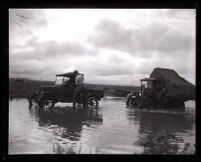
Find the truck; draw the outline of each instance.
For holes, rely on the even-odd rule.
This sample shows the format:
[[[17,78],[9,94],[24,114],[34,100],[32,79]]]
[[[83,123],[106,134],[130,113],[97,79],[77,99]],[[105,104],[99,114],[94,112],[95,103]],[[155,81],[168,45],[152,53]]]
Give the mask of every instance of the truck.
[[[33,93],[29,99],[29,103],[30,107],[34,105],[38,105],[39,106],[39,110],[44,111],[51,111],[53,110],[56,103],[59,102],[65,103],[69,103],[73,102],[73,97],[75,86],[76,88],[75,81],[75,74],[72,72],[67,72],[69,73],[57,74],[56,77],[55,84],[50,86],[43,86],[41,87]],[[95,109],[98,109],[99,105],[99,101],[104,97],[104,91],[102,90],[90,89],[90,86],[85,86],[85,84],[82,92],[81,95],[77,96],[76,103],[81,104],[83,104],[83,107]],[[81,74],[83,73],[78,73]]]
[[[171,69],[161,68],[158,67],[154,69],[149,78],[144,78],[139,80],[141,81],[140,91],[134,92],[131,93],[127,95],[126,100],[126,105],[131,105],[135,107],[136,108],[145,108],[150,109],[154,107],[165,107],[163,108],[172,107],[176,107],[185,108],[185,106],[184,102],[188,101],[189,100],[195,100],[195,85],[194,85],[186,80],[180,76],[179,76],[177,72]]]

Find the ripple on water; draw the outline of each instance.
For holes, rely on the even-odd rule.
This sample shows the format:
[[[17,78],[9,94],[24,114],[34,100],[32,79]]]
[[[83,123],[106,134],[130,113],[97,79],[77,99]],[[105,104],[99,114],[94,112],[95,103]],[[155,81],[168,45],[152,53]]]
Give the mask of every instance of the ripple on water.
[[[108,97],[100,102],[100,109],[97,111],[91,111],[83,110],[79,107],[74,113],[71,109],[70,104],[64,104],[58,103],[56,106],[56,110],[51,114],[39,115],[36,109],[28,110],[28,100],[22,99],[9,101],[9,154],[20,154],[31,153],[29,154],[37,153],[41,154],[46,153],[57,153],[63,149],[67,149],[71,146],[76,153],[89,153],[90,151],[93,153],[99,152],[109,154],[127,154],[142,153],[142,147],[134,144],[141,138],[146,139],[148,134],[155,133],[163,129],[167,130],[175,134],[184,141],[192,143],[195,143],[195,107],[195,103],[191,101],[186,103],[186,107],[185,111],[177,110],[154,109],[150,111],[126,108],[124,98],[116,98]],[[53,145],[55,148],[57,150],[53,150]]]

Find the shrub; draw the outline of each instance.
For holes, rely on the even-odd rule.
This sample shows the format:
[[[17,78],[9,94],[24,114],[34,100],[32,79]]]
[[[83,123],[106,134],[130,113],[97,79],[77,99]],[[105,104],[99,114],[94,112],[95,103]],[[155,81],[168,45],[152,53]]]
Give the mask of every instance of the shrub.
[[[183,142],[183,139],[177,137],[171,133],[167,133],[167,132],[165,129],[154,134],[150,134],[145,138],[141,138],[134,144],[139,145],[144,147],[144,154],[182,154],[191,154],[195,153],[195,145],[193,146],[190,145],[190,143],[186,143],[185,142],[184,147],[180,152],[179,143]]]

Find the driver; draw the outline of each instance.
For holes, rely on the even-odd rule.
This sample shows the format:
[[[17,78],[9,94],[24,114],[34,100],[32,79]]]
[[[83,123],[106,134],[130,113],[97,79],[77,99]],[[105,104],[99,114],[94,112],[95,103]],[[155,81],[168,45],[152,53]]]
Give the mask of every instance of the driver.
[[[76,71],[77,72],[75,78],[75,86],[76,86],[74,90],[73,101],[73,108],[75,108],[75,105],[77,97],[81,94],[84,87],[84,83],[83,85],[84,79],[84,75],[79,73]]]

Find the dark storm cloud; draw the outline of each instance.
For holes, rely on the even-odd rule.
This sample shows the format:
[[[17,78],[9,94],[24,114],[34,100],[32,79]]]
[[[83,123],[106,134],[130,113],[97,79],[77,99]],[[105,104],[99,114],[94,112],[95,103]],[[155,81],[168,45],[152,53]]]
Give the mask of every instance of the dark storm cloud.
[[[29,41],[26,44],[27,47],[34,47],[34,51],[37,52],[41,53],[45,56],[63,55],[74,54],[84,54],[86,51],[86,49],[79,44],[75,42],[67,42],[69,41],[62,42],[50,41],[42,42],[38,42],[34,39]]]
[[[17,45],[11,44],[9,50],[9,68],[10,74],[15,74],[20,72],[22,75],[30,77],[31,75],[32,74],[38,76],[40,75],[44,77],[47,75],[47,77],[49,77],[53,74],[57,73],[58,72],[65,67],[69,67],[68,61],[74,58],[85,55],[90,55],[92,51],[85,48],[81,45],[75,42],[67,42],[69,41],[61,42],[51,41],[39,42],[37,38],[33,37],[27,41],[24,45]],[[48,72],[52,74],[48,75],[47,74]]]
[[[98,59],[97,60],[93,59],[91,61],[89,60],[82,62],[82,65],[80,65],[80,69],[84,70],[84,71],[88,72],[92,75],[99,76],[120,76],[129,75],[133,74],[135,67],[135,65],[126,61],[129,61],[124,58],[120,57],[116,55],[112,55],[107,59],[109,60],[102,61]],[[91,66],[94,65],[93,67]]]
[[[185,52],[192,50],[194,48],[195,42],[195,38],[194,38],[191,36],[176,32],[170,31],[169,31],[164,38],[163,37],[160,43],[162,44],[159,47],[159,49],[160,51],[168,53],[169,52],[174,52],[187,51]]]
[[[176,51],[178,52],[184,50],[191,50],[195,41],[193,37],[179,31],[174,31],[170,29],[166,26],[157,23],[148,25],[148,26],[133,30],[124,28],[125,27],[114,21],[104,20],[97,26],[93,36],[91,36],[89,40],[97,46],[100,47],[123,51],[131,54],[143,56],[151,56],[151,53],[147,53],[147,51],[151,52],[156,51],[163,53],[171,53]]]
[[[45,61],[38,60],[34,59],[27,59],[29,60],[21,59],[16,59],[18,60],[14,59],[16,60],[10,60],[9,69],[10,72],[14,74],[17,73],[23,73],[23,75],[27,75],[30,74],[34,75],[39,74],[44,71],[47,70],[47,65]]]
[[[182,58],[176,58],[176,60],[173,56],[173,58],[169,57],[163,57],[147,58],[142,61],[141,66],[135,67],[134,70],[134,74],[143,75],[146,77],[149,77],[154,68],[159,67],[164,68],[173,69],[180,75],[185,77],[186,76],[190,74],[195,75],[195,69],[194,71],[195,66],[194,62],[193,57],[192,58],[193,53],[189,53],[191,54],[187,57]]]
[[[25,59],[27,58],[22,59],[17,57],[9,60],[9,74],[15,76],[15,75],[20,73],[22,77],[24,77],[35,78],[35,79],[39,78],[39,77],[48,79],[53,78],[54,78],[55,74],[59,72],[62,68],[61,67],[66,65],[67,67],[68,63],[67,61],[65,65],[63,61],[64,60],[57,59],[53,59],[49,58],[45,59]]]
[[[12,45],[12,48],[10,48],[10,54],[11,54],[13,58],[18,59],[48,59],[53,58],[57,56],[74,56],[80,55],[87,54],[88,50],[83,47],[79,44],[75,42],[67,42],[69,41],[62,42],[50,41],[42,42],[38,42],[37,38],[33,37],[26,42],[25,45]]]
[[[93,35],[88,39],[97,46],[107,48],[117,49],[122,51],[129,50],[128,47],[133,47],[132,40],[132,31],[130,30],[123,29],[121,25],[116,22],[112,21],[105,20],[98,24],[98,25],[95,30]]]
[[[96,70],[96,75],[103,76],[120,76],[129,75],[133,74],[133,70],[131,68],[118,66],[116,67],[112,67],[106,68],[102,67],[104,68],[98,68],[98,70]]]
[[[148,77],[155,67],[171,68],[175,70],[181,75],[193,77],[194,67],[195,61],[192,59],[195,54],[195,39],[193,33],[193,27],[183,15],[176,12],[169,16],[177,22],[178,17],[183,16],[183,20],[187,20],[185,31],[190,28],[189,32],[183,32],[182,23],[169,23],[167,16],[169,11],[163,14],[165,22],[156,20],[148,20],[148,24],[141,24],[137,21],[135,26],[130,26],[132,22],[127,24],[132,28],[128,28],[122,24],[121,19],[119,21],[109,20],[100,21],[93,32],[90,36],[86,33],[87,38],[83,37],[83,43],[81,44],[72,40],[76,40],[72,37],[66,37],[60,33],[62,38],[57,37],[58,28],[61,24],[52,25],[54,21],[48,13],[43,11],[23,10],[10,10],[9,41],[9,74],[20,74],[23,76],[39,78],[40,77],[48,79],[58,73],[67,71],[72,69],[76,69],[86,74],[87,81],[95,83],[114,84],[129,84],[138,83],[140,78],[144,77]],[[150,21],[159,23],[149,23]],[[78,38],[82,38],[78,33]],[[176,18],[173,15],[177,13]],[[41,40],[47,40],[42,43]],[[77,31],[73,28],[73,32]],[[54,35],[51,31],[55,31]],[[47,29],[47,34],[45,29]],[[65,41],[67,39],[70,41]]]

